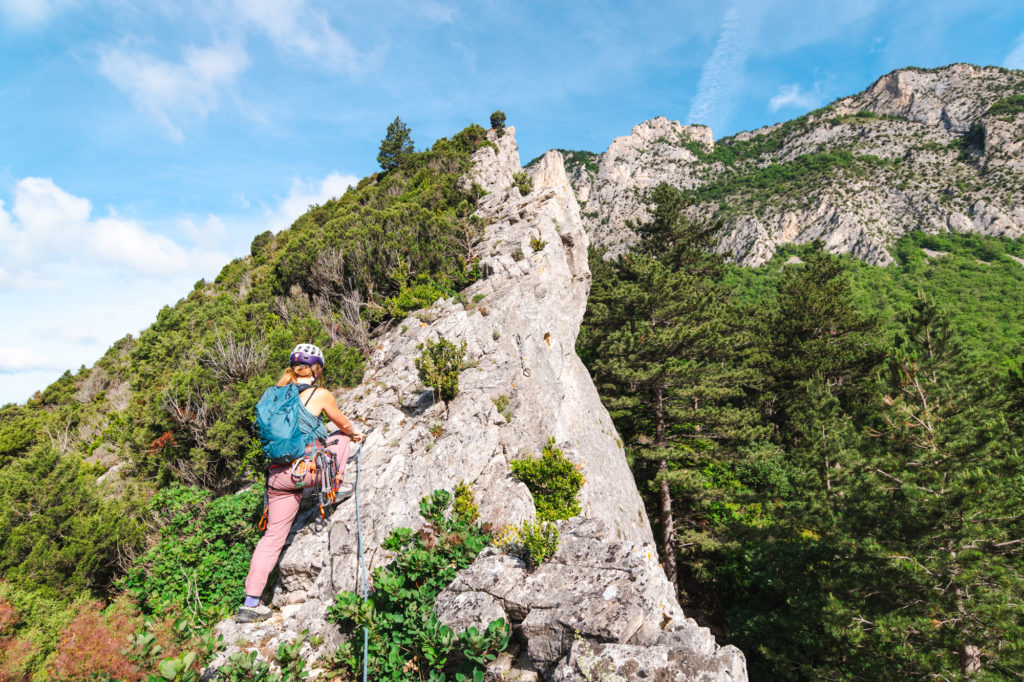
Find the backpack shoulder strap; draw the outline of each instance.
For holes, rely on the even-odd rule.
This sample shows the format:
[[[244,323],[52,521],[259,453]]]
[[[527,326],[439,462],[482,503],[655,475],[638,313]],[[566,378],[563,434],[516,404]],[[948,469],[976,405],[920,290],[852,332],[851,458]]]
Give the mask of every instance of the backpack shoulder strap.
[[[307,406],[309,402],[315,394],[319,387],[314,385],[312,386],[313,390],[311,391],[310,391],[309,395],[302,405]]]

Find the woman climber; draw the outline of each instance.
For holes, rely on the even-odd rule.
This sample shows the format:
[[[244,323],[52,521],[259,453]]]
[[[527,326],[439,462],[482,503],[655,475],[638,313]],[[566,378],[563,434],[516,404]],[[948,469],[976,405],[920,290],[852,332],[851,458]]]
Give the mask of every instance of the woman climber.
[[[245,582],[245,599],[236,616],[238,622],[251,622],[264,620],[271,615],[270,608],[259,601],[269,575],[276,564],[300,505],[304,488],[314,485],[315,479],[307,457],[292,462],[271,465],[267,485],[268,499],[266,532],[256,545]],[[299,397],[305,408],[298,411],[299,425],[303,435],[314,439],[314,447],[323,448],[332,455],[339,469],[345,466],[348,458],[350,441],[361,442],[365,437],[341,412],[331,392],[316,385],[324,370],[324,358],[320,348],[311,344],[299,344],[291,353],[288,367],[278,382],[278,387],[296,383],[300,389]],[[325,414],[334,430],[328,433],[320,418]],[[352,493],[352,486],[346,486],[347,490],[338,490],[338,497],[343,498]],[[314,448],[307,447],[307,453]]]

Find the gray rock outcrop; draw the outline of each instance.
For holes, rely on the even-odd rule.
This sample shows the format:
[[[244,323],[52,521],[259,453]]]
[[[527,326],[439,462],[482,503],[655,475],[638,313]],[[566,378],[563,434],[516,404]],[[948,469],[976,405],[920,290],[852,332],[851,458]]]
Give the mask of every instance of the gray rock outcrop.
[[[627,679],[676,679],[745,680],[745,659],[734,646],[718,647],[709,631],[684,616],[665,577],[652,544],[625,541],[609,542],[604,524],[596,519],[575,519],[560,523],[560,545],[554,556],[531,573],[520,560],[492,550],[484,553],[437,598],[436,609],[441,620],[457,631],[474,624],[478,629],[499,616],[511,622],[532,666],[556,680],[586,680],[595,669]],[[601,665],[586,663],[584,652],[602,652],[612,644],[621,655],[601,660]],[[664,673],[675,670],[681,676],[661,677]],[[637,661],[657,661],[647,667]]]
[[[515,664],[520,671],[547,670],[570,652],[577,629],[585,641],[644,646],[666,632],[695,630],[685,619],[654,556],[651,528],[615,429],[574,347],[591,282],[587,259],[588,238],[559,153],[550,153],[532,169],[535,189],[525,198],[512,183],[512,174],[520,170],[513,128],[501,137],[489,136],[498,148],[477,151],[471,178],[490,192],[477,203],[477,214],[487,224],[486,233],[475,247],[483,276],[456,299],[443,300],[409,317],[378,337],[361,385],[338,398],[347,416],[372,428],[361,455],[359,499],[367,572],[391,560],[380,544],[395,527],[419,528],[418,501],[433,491],[470,483],[483,520],[499,528],[536,516],[530,491],[510,474],[509,461],[538,452],[551,436],[585,475],[578,528],[589,529],[587,535],[571,534],[560,550],[560,572],[552,568],[549,579],[563,581],[558,590],[545,586],[540,570],[528,579],[538,595],[520,597],[521,609],[473,590],[452,591],[440,609],[457,626],[460,618],[481,624],[502,612],[518,623],[527,658]],[[324,640],[322,649],[305,648],[309,661],[333,650],[341,635],[324,618],[335,594],[359,584],[355,498],[343,502],[326,520],[301,527],[282,556],[272,601],[281,610],[265,623],[244,625],[225,620],[217,628],[230,646],[210,668],[214,669],[236,650],[256,647],[268,661],[279,643],[292,640],[304,629]],[[467,348],[457,396],[445,405],[420,383],[414,363],[424,342],[442,337]],[[704,630],[699,637],[702,656],[717,679],[744,679],[736,665],[721,667],[714,639]],[[509,565],[511,557],[486,553],[456,581],[467,585],[496,564]],[[592,618],[587,608],[603,607],[602,618]],[[508,402],[504,416],[494,402]],[[743,656],[729,648],[729,659]]]
[[[605,152],[595,158],[597,172],[569,175],[583,207],[584,222],[593,242],[616,256],[637,239],[627,224],[649,218],[642,199],[649,190],[663,182],[690,193],[692,218],[724,222],[719,249],[744,265],[758,266],[768,260],[781,244],[822,240],[829,251],[850,254],[880,266],[893,261],[887,247],[911,230],[967,232],[1016,238],[1024,234],[1024,114],[1018,106],[993,113],[992,105],[1024,92],[1024,71],[956,64],[936,70],[903,69],[884,76],[862,93],[845,98],[798,119],[712,142],[709,128],[681,125],[661,117],[637,125],[630,136],[616,138]]]

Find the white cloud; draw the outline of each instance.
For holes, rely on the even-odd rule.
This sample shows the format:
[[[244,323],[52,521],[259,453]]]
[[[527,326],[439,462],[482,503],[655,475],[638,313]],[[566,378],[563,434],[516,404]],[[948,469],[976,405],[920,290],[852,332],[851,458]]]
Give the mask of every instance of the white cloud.
[[[10,224],[9,232],[14,238],[11,246],[13,253],[22,258],[29,258],[42,251],[62,250],[72,244],[78,237],[92,210],[91,204],[87,199],[76,197],[56,186],[52,179],[28,177],[21,180],[16,185],[14,206],[12,212],[23,229],[17,230]]]
[[[725,127],[742,93],[745,65],[754,44],[760,19],[760,11],[757,5],[743,0],[736,0],[723,19],[722,28],[711,55],[704,65],[698,85],[698,90],[690,109],[688,122],[707,125],[713,130]]]
[[[93,327],[85,324],[73,324],[65,325],[60,325],[43,328],[37,328],[35,331],[37,335],[50,339],[54,338],[75,344],[92,344],[96,339],[96,334]]]
[[[59,366],[57,359],[39,350],[23,346],[0,346],[0,373],[13,373],[53,368]]]
[[[777,94],[769,99],[769,108],[772,112],[776,112],[783,108],[793,108],[803,110],[812,110],[821,104],[823,99],[820,83],[815,83],[813,91],[804,91],[798,83],[779,86]]]
[[[43,24],[65,7],[72,4],[66,0],[0,0],[0,13],[9,25],[18,28],[32,28]]]
[[[1024,69],[1024,32],[1017,38],[1014,49],[1006,56],[1003,62],[1004,67],[1012,69]]]
[[[278,231],[286,228],[313,205],[319,205],[332,198],[341,196],[347,188],[354,185],[359,181],[355,175],[342,175],[336,172],[332,172],[321,181],[318,186],[313,182],[305,182],[298,179],[293,180],[291,191],[287,197],[283,199],[275,210],[269,212],[269,217],[272,229]]]
[[[334,29],[326,13],[316,11],[308,7],[305,0],[236,0],[234,9],[238,16],[265,32],[272,42],[283,51],[295,53],[317,62],[327,70],[353,72],[358,69],[358,53],[348,40]]]
[[[51,289],[61,286],[61,279],[45,275],[40,268],[61,272],[69,265],[91,266],[94,258],[120,267],[121,271],[159,276],[201,269],[207,270],[226,263],[229,258],[213,249],[226,232],[223,223],[216,217],[209,215],[202,228],[194,226],[191,234],[198,247],[189,250],[168,237],[147,229],[138,222],[113,215],[97,219],[91,218],[92,204],[88,199],[75,196],[58,187],[50,178],[29,178],[17,182],[12,213],[16,221],[0,206],[0,289]]]
[[[141,52],[131,52],[117,48],[104,48],[101,52],[98,68],[100,73],[131,98],[138,108],[152,115],[177,142],[184,138],[181,126],[183,120],[202,119],[218,107],[221,91],[230,87],[238,76],[249,67],[249,58],[244,48],[236,44],[225,44],[206,48],[188,47],[184,49],[181,63],[166,61]]]
[[[179,227],[194,243],[205,248],[213,247],[220,244],[227,235],[227,229],[222,219],[209,213],[201,225],[197,225],[190,217],[178,221]]]
[[[95,222],[87,238],[88,244],[95,254],[102,259],[137,271],[155,274],[170,274],[185,270],[189,263],[188,253],[180,246],[169,238],[148,232],[136,222],[117,218],[105,218]]]

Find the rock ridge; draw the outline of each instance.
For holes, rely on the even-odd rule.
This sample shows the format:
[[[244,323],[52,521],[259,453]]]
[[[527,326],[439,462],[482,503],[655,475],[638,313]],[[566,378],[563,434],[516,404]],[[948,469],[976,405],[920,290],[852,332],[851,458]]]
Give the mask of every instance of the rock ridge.
[[[688,126],[660,117],[636,125],[630,135],[614,139],[607,151],[592,158],[597,172],[575,172],[571,177],[591,240],[613,257],[629,248],[637,238],[628,225],[649,219],[643,198],[662,181],[689,193],[691,218],[723,222],[719,250],[743,265],[756,266],[768,261],[780,245],[821,240],[832,253],[846,253],[881,266],[893,262],[888,247],[910,230],[966,232],[1015,238],[1024,234],[1024,106],[992,107],[1024,94],[1024,71],[955,64],[937,69],[900,69],[882,77],[860,94],[846,97],[797,119],[713,142],[709,128]]]
[[[610,571],[606,562],[573,568],[595,591],[622,584],[622,569],[642,577],[647,590],[630,587],[637,598],[622,605],[638,628],[627,634],[618,623],[601,623],[576,610],[584,640],[642,647],[653,641],[653,623],[667,622],[686,635],[686,647],[698,641],[713,679],[746,680],[742,653],[727,647],[720,662],[713,637],[685,619],[657,562],[650,525],[616,431],[575,348],[591,282],[587,258],[589,240],[560,154],[551,151],[531,169],[535,188],[524,198],[511,176],[521,170],[513,128],[504,135],[487,134],[497,149],[484,148],[475,153],[470,178],[489,192],[478,201],[476,214],[486,225],[484,237],[474,246],[483,276],[456,299],[443,300],[410,316],[377,338],[361,385],[337,397],[348,416],[372,427],[360,460],[360,514],[368,571],[391,560],[381,543],[395,527],[419,528],[418,501],[437,488],[450,490],[464,480],[474,489],[482,520],[498,528],[536,518],[530,491],[510,474],[509,461],[538,451],[551,436],[585,475],[578,527],[589,529],[587,557],[606,551],[647,553],[641,570],[632,564]],[[280,610],[268,622],[246,625],[224,620],[217,628],[230,645],[210,667],[212,672],[246,641],[268,659],[279,643],[293,640],[304,629],[324,642],[319,650],[306,645],[303,655],[312,662],[338,645],[340,633],[324,619],[335,594],[357,586],[357,534],[354,498],[342,502],[326,520],[299,527],[279,563],[280,578],[273,588],[273,602]],[[538,669],[549,680],[576,640],[566,636],[565,614],[579,605],[559,602],[552,590],[546,603],[522,597],[523,611],[502,607],[525,643],[524,658],[514,665],[523,675]],[[445,405],[420,383],[414,364],[421,343],[442,337],[467,348],[457,396]],[[454,609],[497,614],[493,596],[472,592],[459,596]],[[469,582],[494,561],[511,562],[510,557],[486,552],[456,581]],[[504,416],[494,404],[503,395],[508,400]],[[564,544],[560,556],[568,557],[574,541]],[[430,431],[437,424],[443,429],[437,439]],[[683,656],[678,641],[668,647]]]

